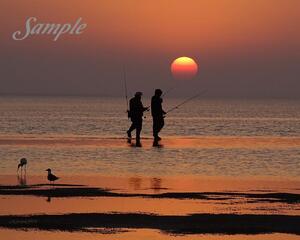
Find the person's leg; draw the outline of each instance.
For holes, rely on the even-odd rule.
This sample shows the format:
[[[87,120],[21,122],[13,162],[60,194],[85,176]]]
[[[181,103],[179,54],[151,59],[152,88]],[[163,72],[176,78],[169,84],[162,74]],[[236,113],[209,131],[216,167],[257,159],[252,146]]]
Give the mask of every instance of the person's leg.
[[[159,146],[159,142],[158,144],[159,138],[158,134],[159,130],[159,125],[158,118],[153,118],[153,136],[154,138],[153,143],[153,147],[155,147]]]
[[[132,136],[131,133],[135,128],[136,130],[136,125],[134,121],[132,119],[132,123],[130,127],[127,132],[127,138],[128,136],[127,142],[130,143],[131,143]]]
[[[164,126],[164,120],[162,117],[159,121],[159,124],[157,132],[158,130],[158,134],[162,129]]]
[[[153,136],[155,140],[158,136],[158,125],[157,118],[153,118]]]
[[[136,146],[141,146],[140,138],[140,134],[142,129],[142,119],[139,119],[136,123]]]
[[[131,133],[135,128],[136,130],[136,124],[134,120],[132,120],[132,123],[130,127],[127,132],[129,138],[131,138]]]
[[[162,118],[155,118],[157,119],[152,119],[154,120],[153,123],[153,135],[155,140],[158,141],[162,139],[158,136],[159,131],[160,132],[164,125],[164,119]]]

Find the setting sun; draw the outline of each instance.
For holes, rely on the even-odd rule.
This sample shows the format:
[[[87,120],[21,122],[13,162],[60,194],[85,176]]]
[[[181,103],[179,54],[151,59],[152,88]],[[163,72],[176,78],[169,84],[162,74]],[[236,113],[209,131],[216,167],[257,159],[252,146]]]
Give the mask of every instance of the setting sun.
[[[198,66],[196,62],[191,58],[187,57],[179,57],[172,62],[171,67],[171,71],[173,76],[178,79],[190,79],[194,77],[197,74],[198,70]]]

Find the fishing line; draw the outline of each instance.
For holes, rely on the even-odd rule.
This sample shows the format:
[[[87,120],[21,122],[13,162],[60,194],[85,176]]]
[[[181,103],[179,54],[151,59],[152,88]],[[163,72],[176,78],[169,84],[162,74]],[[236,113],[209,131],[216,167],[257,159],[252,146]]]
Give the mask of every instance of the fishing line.
[[[203,95],[206,93],[206,90],[204,90],[199,93],[185,100],[177,105],[166,111],[166,115],[167,114],[177,109],[183,105],[189,102],[194,99]]]

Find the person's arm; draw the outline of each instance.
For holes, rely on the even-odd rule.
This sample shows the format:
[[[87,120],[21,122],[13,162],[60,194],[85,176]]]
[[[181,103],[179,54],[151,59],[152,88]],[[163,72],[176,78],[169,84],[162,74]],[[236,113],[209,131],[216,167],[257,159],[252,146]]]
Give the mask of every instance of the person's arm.
[[[163,115],[164,115],[167,113],[163,110],[162,105],[163,100],[161,98],[160,107],[161,111]]]
[[[141,108],[142,112],[149,110],[149,107],[144,107],[141,101],[140,106],[140,110]]]

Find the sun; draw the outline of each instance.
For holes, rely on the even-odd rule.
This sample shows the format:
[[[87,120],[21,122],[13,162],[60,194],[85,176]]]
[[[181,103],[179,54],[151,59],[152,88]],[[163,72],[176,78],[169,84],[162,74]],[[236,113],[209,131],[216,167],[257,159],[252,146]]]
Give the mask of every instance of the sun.
[[[177,58],[172,62],[171,67],[171,71],[174,78],[179,79],[185,80],[187,79],[191,79],[196,76],[196,75],[198,71],[198,65],[192,58],[184,56],[182,57]]]

